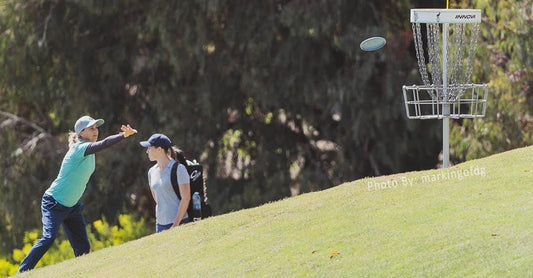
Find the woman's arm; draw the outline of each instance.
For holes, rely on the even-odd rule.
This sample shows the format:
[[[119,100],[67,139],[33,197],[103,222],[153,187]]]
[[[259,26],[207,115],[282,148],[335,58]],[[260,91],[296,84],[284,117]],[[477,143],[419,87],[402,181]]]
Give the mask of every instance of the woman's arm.
[[[152,188],[151,191],[154,201],[156,201],[156,198],[155,193]]]
[[[175,227],[179,225],[186,213],[189,205],[190,199],[190,184],[188,183],[186,184],[180,184],[179,187],[179,191],[181,196],[181,200],[178,209],[178,213],[174,222],[172,226],[173,227]]]
[[[118,134],[109,136],[104,139],[103,140],[92,143],[88,146],[84,153],[85,156],[93,154],[113,145],[117,143],[123,139],[128,137],[138,132],[134,129],[128,124],[127,126],[122,125],[121,130],[123,131],[119,133]]]
[[[119,132],[119,134],[109,136],[102,140],[90,144],[85,151],[84,155],[86,156],[89,155],[93,154],[113,145],[125,138],[123,134]]]

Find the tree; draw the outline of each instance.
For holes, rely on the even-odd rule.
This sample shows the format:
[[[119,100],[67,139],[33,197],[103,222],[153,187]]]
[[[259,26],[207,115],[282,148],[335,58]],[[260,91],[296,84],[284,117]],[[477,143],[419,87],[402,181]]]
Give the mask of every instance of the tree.
[[[408,16],[409,1],[241,1],[107,1],[31,0],[21,3],[6,0],[0,17],[1,31],[0,111],[8,112],[0,118],[5,124],[13,115],[43,130],[46,138],[39,139],[31,151],[22,152],[16,167],[11,155],[24,145],[18,138],[35,139],[38,132],[18,120],[15,129],[2,128],[1,140],[6,143],[2,150],[2,188],[15,194],[0,196],[3,213],[2,221],[20,221],[29,213],[28,222],[13,224],[8,232],[12,236],[11,244],[19,242],[24,231],[38,226],[38,204],[43,191],[55,177],[66,148],[66,134],[78,117],[88,114],[107,120],[100,133],[104,136],[117,131],[121,123],[129,122],[139,130],[137,141],[157,132],[167,133],[191,158],[196,158],[206,166],[210,200],[217,214],[256,205],[301,193],[325,188],[358,178],[435,167],[440,146],[440,127],[434,123],[406,120],[401,91],[402,84],[416,83],[417,76]],[[102,214],[112,223],[118,213],[127,209],[150,217],[152,202],[145,177],[149,164],[143,150],[132,140],[121,144],[115,151],[103,152],[97,155],[97,169],[83,198],[88,221],[99,219]],[[382,34],[389,40],[387,47],[377,52],[363,53],[358,48],[359,42],[373,34]],[[21,203],[36,204],[24,211],[14,209]]]
[[[465,1],[461,4],[465,7],[474,7],[482,10],[481,39],[478,50],[473,81],[477,83],[489,83],[489,97],[486,117],[476,121],[468,120],[457,122],[450,137],[450,142],[453,147],[452,154],[456,162],[474,159],[516,148],[529,145],[532,138],[532,106],[533,102],[532,93],[533,75],[531,70],[533,63],[531,45],[531,37],[533,33],[531,11],[532,1]]]

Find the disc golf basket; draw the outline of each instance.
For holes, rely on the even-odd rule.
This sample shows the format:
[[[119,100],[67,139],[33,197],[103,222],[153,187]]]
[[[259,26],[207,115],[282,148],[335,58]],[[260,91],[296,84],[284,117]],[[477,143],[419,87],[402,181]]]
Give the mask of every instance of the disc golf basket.
[[[481,11],[470,9],[411,9],[411,21],[419,72],[424,85],[403,86],[403,93],[407,118],[412,119],[443,119],[443,168],[449,167],[449,118],[457,119],[464,118],[481,118],[485,116],[488,90],[487,84],[470,84],[474,56],[479,34],[479,25],[481,21]],[[426,34],[425,46],[423,32]]]

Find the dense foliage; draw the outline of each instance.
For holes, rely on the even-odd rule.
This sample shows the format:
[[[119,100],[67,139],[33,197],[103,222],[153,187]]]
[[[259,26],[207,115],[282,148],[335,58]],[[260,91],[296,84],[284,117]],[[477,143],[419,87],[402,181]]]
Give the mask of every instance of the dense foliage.
[[[104,219],[98,220],[87,226],[88,235],[91,246],[91,251],[99,250],[104,248],[121,244],[145,236],[154,231],[148,227],[143,219],[136,219],[136,217],[131,215],[118,215],[118,225],[111,225]],[[0,277],[5,277],[13,275],[17,272],[19,265],[39,238],[41,234],[40,230],[33,230],[25,233],[24,240],[24,246],[19,249],[14,249],[9,256],[0,256]],[[68,240],[59,236],[56,242],[43,257],[39,262],[36,267],[40,267],[55,264],[65,260],[73,258],[74,254]]]
[[[111,1],[31,0],[22,2],[9,0],[0,5],[0,192],[0,251],[7,252],[21,244],[25,231],[40,227],[40,197],[56,175],[62,158],[67,149],[66,137],[76,119],[85,114],[105,119],[107,123],[100,128],[101,137],[116,133],[122,123],[129,123],[140,131],[137,136],[97,155],[97,167],[83,198],[88,221],[104,216],[114,224],[119,213],[134,213],[153,220],[153,201],[147,187],[146,172],[150,164],[138,142],[156,132],[166,133],[189,157],[198,159],[207,169],[208,196],[216,214],[253,206],[292,195],[330,187],[357,178],[436,167],[441,146],[439,121],[408,121],[405,116],[401,85],[419,83],[408,15],[414,1],[365,1],[359,0],[293,1]],[[492,82],[488,116],[483,120],[455,122],[452,131],[452,155],[455,162],[486,155],[526,144],[530,137],[529,111],[531,107],[529,43],[531,0],[516,5],[487,1],[472,1],[486,14],[474,78],[476,82]],[[375,34],[387,37],[387,47],[377,52],[364,53],[358,47],[360,41]],[[519,16],[523,21],[510,33],[508,22]],[[429,7],[428,1],[418,1],[418,7]],[[491,57],[499,63],[493,63],[480,57]]]
[[[456,162],[477,158],[511,149],[530,145],[533,135],[533,120],[532,116],[533,108],[533,54],[532,43],[533,1],[499,1],[477,0],[463,6],[481,9],[483,14],[482,34],[483,42],[478,49],[475,69],[474,82],[481,83],[489,83],[490,92],[486,115],[484,119],[475,121],[465,120],[458,123],[451,136],[451,144],[454,148],[454,154]]]

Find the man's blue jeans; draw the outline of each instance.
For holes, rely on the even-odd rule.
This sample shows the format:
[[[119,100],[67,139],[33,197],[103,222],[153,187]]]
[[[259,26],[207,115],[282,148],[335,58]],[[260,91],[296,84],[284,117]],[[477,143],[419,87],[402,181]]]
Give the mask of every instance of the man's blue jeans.
[[[41,208],[42,212],[43,234],[42,238],[34,245],[26,257],[22,262],[19,268],[18,272],[22,272],[28,270],[33,269],[38,262],[52,245],[58,233],[59,229],[62,223],[68,239],[74,251],[75,256],[80,256],[89,253],[90,249],[90,245],[86,230],[86,223],[81,212],[83,205],[79,203],[72,207],[65,207],[55,200],[51,195],[43,195]]]

